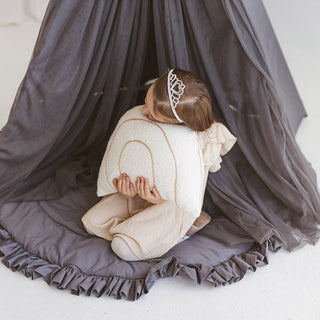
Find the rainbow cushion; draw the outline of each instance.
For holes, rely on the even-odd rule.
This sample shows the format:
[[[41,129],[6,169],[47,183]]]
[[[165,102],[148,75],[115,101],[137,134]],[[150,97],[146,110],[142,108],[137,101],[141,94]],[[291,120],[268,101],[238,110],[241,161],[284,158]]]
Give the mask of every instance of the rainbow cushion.
[[[207,177],[204,171],[202,154],[196,132],[184,126],[177,124],[166,124],[149,120],[141,111],[143,104],[129,110],[122,116],[109,140],[99,171],[97,186],[97,195],[102,196],[118,192],[112,182],[114,178],[119,178],[120,174],[124,172],[128,174],[133,184],[138,176],[148,178],[150,188],[156,186],[162,198],[173,201],[182,209],[198,217],[201,211],[204,193],[205,182]]]

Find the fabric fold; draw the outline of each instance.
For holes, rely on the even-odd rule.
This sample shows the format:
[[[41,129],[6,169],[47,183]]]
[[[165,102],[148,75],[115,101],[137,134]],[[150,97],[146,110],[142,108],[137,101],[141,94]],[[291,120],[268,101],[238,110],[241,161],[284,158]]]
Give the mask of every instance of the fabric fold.
[[[149,0],[97,1],[50,1],[38,37],[26,74],[18,90],[7,123],[0,133],[0,251],[3,256],[2,262],[14,271],[21,271],[28,277],[41,277],[48,283],[76,294],[107,295],[134,300],[147,293],[157,279],[177,275],[187,275],[199,284],[208,279],[215,286],[240,280],[247,272],[267,263],[267,249],[276,251],[280,247],[292,251],[307,244],[316,244],[320,236],[320,201],[315,172],[295,141],[294,132],[305,113],[294,85],[276,85],[288,82],[290,72],[275,41],[270,42],[275,36],[272,30],[256,33],[253,27],[257,20],[249,18],[255,14],[262,26],[269,22],[266,14],[260,15],[263,6],[253,5],[253,1],[211,0],[193,1]],[[215,134],[214,143],[207,143],[208,164],[214,173],[208,176],[202,209],[214,218],[203,230],[174,247],[162,257],[130,264],[115,256],[107,242],[87,234],[82,225],[81,216],[98,202],[96,187],[99,166],[109,138],[121,116],[133,106],[143,104],[145,82],[166,72],[168,67],[184,69],[196,73],[207,86],[215,118],[226,124],[238,139],[238,144],[220,125],[204,134]],[[251,2],[249,13],[242,4]],[[223,166],[217,173],[224,154]]]
[[[203,153],[204,165],[209,167],[209,172],[214,172],[220,169],[222,160],[221,156],[223,156],[229,152],[236,142],[237,138],[231,133],[225,125],[220,122],[216,121],[211,126],[211,127],[202,132],[198,132],[200,143]]]
[[[33,280],[41,277],[45,280],[47,284],[56,286],[58,289],[69,290],[72,294],[77,295],[84,294],[88,296],[93,295],[97,297],[105,296],[111,296],[118,300],[124,298],[130,301],[138,300],[143,294],[147,294],[156,281],[161,278],[170,277],[181,275],[187,276],[199,284],[205,281],[207,281],[215,287],[222,285],[230,284],[240,280],[244,277],[248,270],[255,272],[258,266],[263,266],[268,264],[268,255],[269,251],[277,252],[282,246],[273,238],[268,239],[261,245],[256,242],[248,251],[231,257],[231,258],[217,265],[208,268],[204,266],[195,266],[181,263],[173,256],[169,256],[159,262],[149,270],[145,278],[135,278],[131,279],[113,275],[100,276],[83,272],[77,265],[69,265],[61,266],[45,260],[25,250],[22,245],[14,241],[4,229],[0,228],[0,256],[3,256],[2,263],[13,271],[18,271],[23,272],[25,276]]]

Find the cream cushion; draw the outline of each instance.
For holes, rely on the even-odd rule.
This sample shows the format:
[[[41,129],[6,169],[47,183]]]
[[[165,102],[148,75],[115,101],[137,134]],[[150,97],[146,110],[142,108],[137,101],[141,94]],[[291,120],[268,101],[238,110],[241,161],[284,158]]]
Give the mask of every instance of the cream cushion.
[[[102,196],[117,192],[112,179],[117,178],[124,172],[129,175],[133,184],[138,176],[142,176],[148,179],[150,189],[155,186],[163,199],[173,201],[183,210],[197,217],[200,215],[203,200],[206,175],[204,169],[203,158],[199,138],[196,132],[184,126],[176,124],[166,124],[149,120],[141,111],[142,105],[131,108],[120,119],[108,142],[106,150],[100,166],[97,184],[97,195]]]

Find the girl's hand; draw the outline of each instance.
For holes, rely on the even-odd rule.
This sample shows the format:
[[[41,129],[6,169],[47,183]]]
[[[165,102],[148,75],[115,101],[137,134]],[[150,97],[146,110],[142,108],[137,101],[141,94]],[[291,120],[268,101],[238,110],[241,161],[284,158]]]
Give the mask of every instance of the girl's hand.
[[[154,204],[157,204],[165,201],[166,200],[162,199],[159,193],[155,187],[154,187],[152,191],[150,191],[149,186],[148,179],[146,178],[141,177],[137,177],[135,184],[136,189],[138,193],[141,198],[146,200]]]
[[[119,177],[119,179],[114,178],[113,181],[113,183],[114,185],[121,194],[128,198],[130,198],[134,197],[137,193],[134,188],[134,186],[132,182],[131,183],[130,178],[126,173],[122,173]]]

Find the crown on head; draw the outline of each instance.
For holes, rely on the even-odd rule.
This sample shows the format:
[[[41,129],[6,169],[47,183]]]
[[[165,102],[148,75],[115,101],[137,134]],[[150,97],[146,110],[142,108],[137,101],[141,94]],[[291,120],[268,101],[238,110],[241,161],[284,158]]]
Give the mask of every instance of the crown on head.
[[[179,102],[180,102],[180,98],[182,95],[184,91],[185,86],[183,82],[179,80],[176,74],[172,74],[174,69],[171,69],[168,73],[167,83],[168,87],[168,92],[170,104],[172,110],[176,118],[181,122],[183,122],[179,117],[176,112],[175,109]]]

